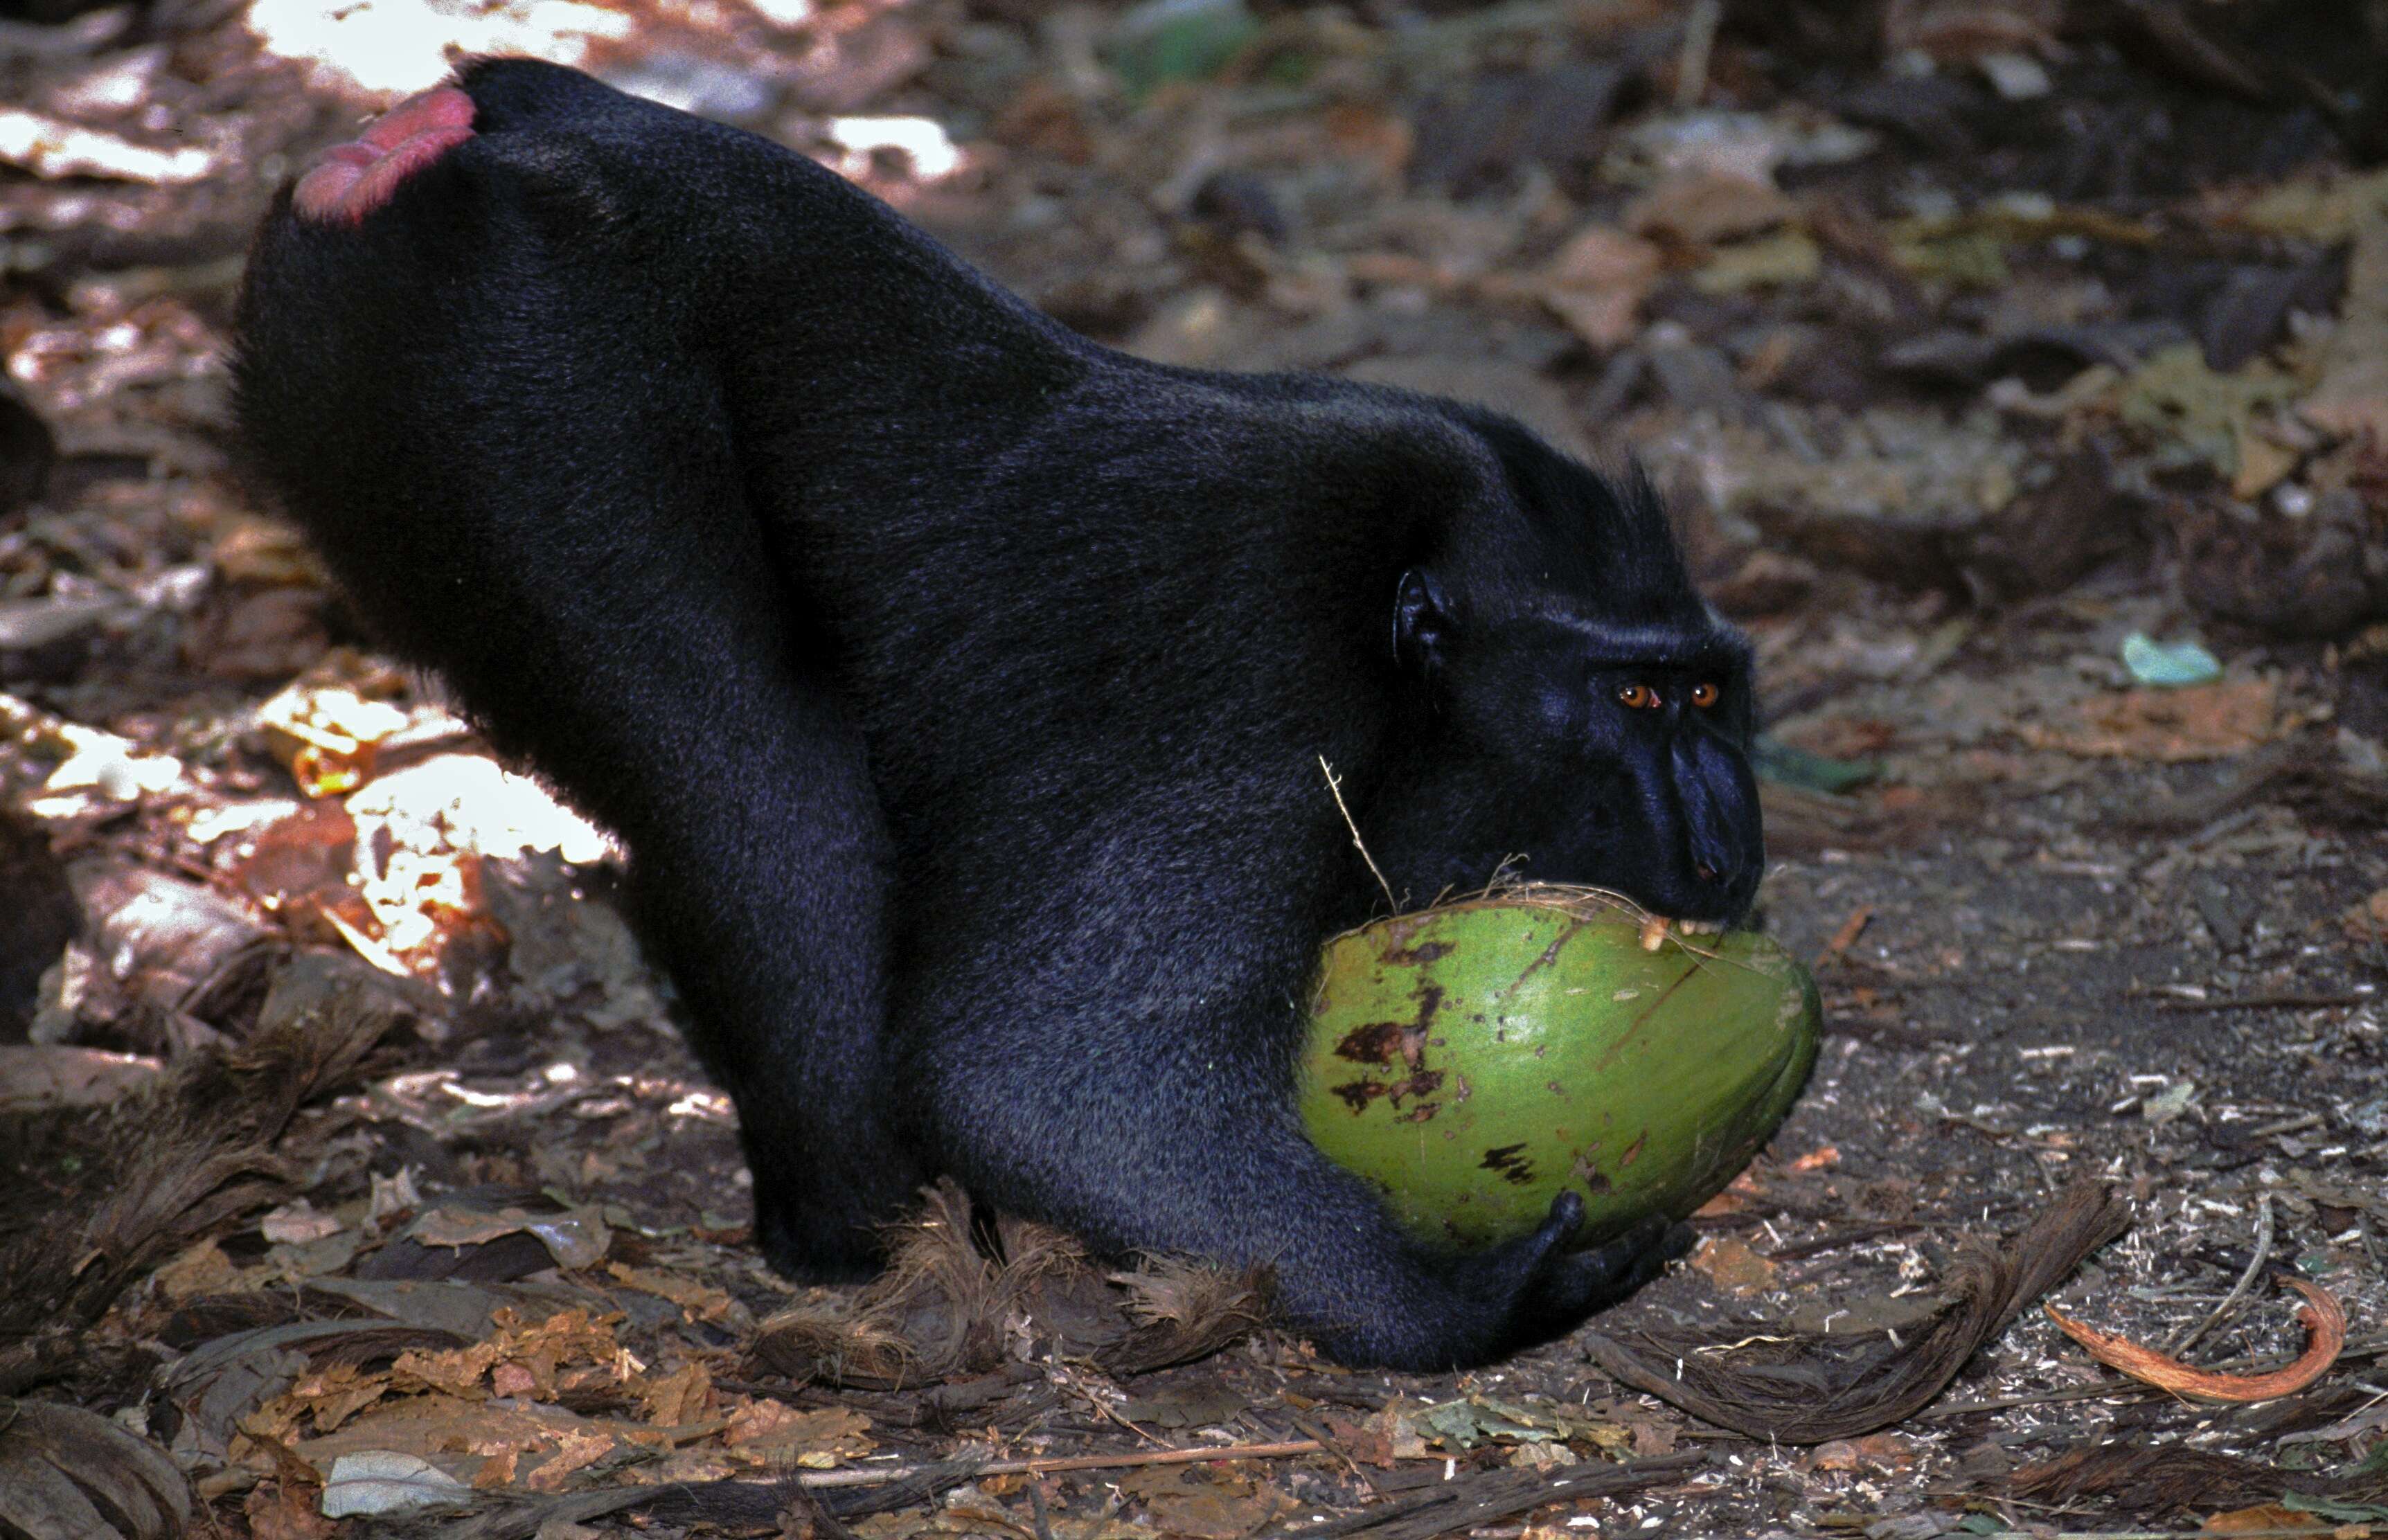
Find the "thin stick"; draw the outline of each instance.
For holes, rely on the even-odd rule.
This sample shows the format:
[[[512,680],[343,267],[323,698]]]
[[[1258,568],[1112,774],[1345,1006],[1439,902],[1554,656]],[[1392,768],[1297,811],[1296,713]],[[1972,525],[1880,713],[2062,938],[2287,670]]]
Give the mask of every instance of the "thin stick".
[[[2274,1217],[2271,1193],[2264,1191],[2258,1193],[2259,1208],[2254,1253],[2246,1269],[2222,1303],[2201,1323],[2178,1335],[2163,1349],[2166,1356],[2175,1357],[2200,1339],[2242,1301],[2268,1259],[2274,1238]]]
[[[2141,1530],[2121,1531],[2026,1531],[2001,1529],[1982,1533],[1975,1540],[2177,1540],[2198,1532]],[[2311,1524],[2229,1531],[2240,1540],[2320,1540],[2347,1532],[2330,1521],[2318,1520]]]
[[[1712,51],[1722,11],[1721,0],[1696,0],[1686,24],[1679,57],[1673,106],[1678,113],[1696,109],[1706,94]]]
[[[2155,1386],[2135,1382],[2102,1382],[2026,1395],[1930,1407],[1916,1414],[1919,1420],[1943,1420],[1980,1413],[2091,1399],[2148,1399],[2167,1394]],[[2388,1357],[2388,1338],[2376,1338],[2350,1344],[2339,1356],[2340,1363]],[[2209,1367],[2218,1371],[2247,1370],[2279,1360],[2244,1355]]]
[[[2327,993],[2286,991],[2274,993],[2202,1000],[2169,998],[2153,1001],[2154,1010],[2190,1013],[2295,1009],[2350,1008],[2376,1001],[2377,994],[2351,992]]]
[[[1339,778],[1322,753],[1318,759],[1331,793],[1351,834],[1353,843],[1382,889],[1393,912],[1399,915],[1401,906],[1390,884],[1367,850],[1356,824],[1342,797]]]
[[[1048,1500],[1045,1496],[1041,1481],[1031,1479],[1027,1483],[1032,1505],[1035,1527],[1038,1540],[1054,1540]]]
[[[1861,936],[1874,916],[1874,907],[1869,904],[1856,908],[1817,955],[1812,966],[1816,971],[1840,960]]]
[[[976,1468],[977,1476],[1021,1474],[1027,1475],[1076,1471],[1136,1468],[1253,1458],[1286,1458],[1327,1452],[1318,1440],[1307,1439],[1279,1443],[1192,1448],[1177,1448],[1089,1456],[991,1461]],[[889,1484],[917,1477],[936,1467],[919,1464],[881,1468],[798,1472],[798,1483],[805,1488],[858,1487]]]

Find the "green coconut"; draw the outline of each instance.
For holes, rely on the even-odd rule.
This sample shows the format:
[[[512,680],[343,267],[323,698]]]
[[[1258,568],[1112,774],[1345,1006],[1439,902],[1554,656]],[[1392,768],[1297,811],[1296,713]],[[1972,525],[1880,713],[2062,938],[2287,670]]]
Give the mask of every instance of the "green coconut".
[[[1562,1189],[1585,1200],[1584,1245],[1615,1236],[1652,1213],[1684,1218],[1733,1179],[1773,1133],[1795,1099],[1817,1054],[1821,1011],[1812,977],[1774,941],[1755,932],[1670,936],[1645,949],[1644,919],[1608,896],[1566,890],[1530,890],[1379,920],[1328,943],[1315,995],[1300,1099],[1307,1131],[1323,1153],[1378,1186],[1400,1220],[1422,1238],[1471,1250],[1532,1232]]]

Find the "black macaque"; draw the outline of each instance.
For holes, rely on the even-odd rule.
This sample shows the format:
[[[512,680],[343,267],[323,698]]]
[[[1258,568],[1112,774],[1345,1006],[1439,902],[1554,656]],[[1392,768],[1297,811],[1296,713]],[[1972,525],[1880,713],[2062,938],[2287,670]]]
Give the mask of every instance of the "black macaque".
[[[1321,775],[1329,762],[1379,867],[1408,903],[1484,884],[1498,869],[1620,888],[1668,915],[1724,922],[1746,912],[1761,868],[1747,646],[1699,601],[1647,487],[1603,479],[1489,411],[1329,378],[1214,374],[1148,364],[1094,345],[1028,309],[864,193],[788,150],[535,61],[493,60],[389,114],[278,199],[256,243],[239,310],[237,413],[251,462],[394,650],[445,675],[502,751],[524,757],[628,844],[639,924],[686,998],[699,1053],[739,1105],[764,1252],[798,1277],[854,1278],[877,1265],[880,1227],[941,1171],[996,1206],[1068,1227],[1105,1252],[1167,1251],[1273,1268],[1287,1319],[1341,1360],[1423,1369],[1469,1365],[1563,1331],[1652,1276],[1686,1236],[1659,1221],[1602,1249],[1569,1250],[1581,1205],[1564,1196],[1532,1238],[1471,1256],[1421,1246],[1302,1134],[1290,1085],[1319,944],[1382,902]]]

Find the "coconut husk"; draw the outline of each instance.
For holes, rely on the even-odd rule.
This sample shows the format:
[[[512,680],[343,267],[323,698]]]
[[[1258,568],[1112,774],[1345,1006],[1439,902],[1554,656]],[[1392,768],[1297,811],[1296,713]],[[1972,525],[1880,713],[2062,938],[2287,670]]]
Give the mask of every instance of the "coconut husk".
[[[811,1299],[764,1320],[754,1346],[759,1359],[792,1378],[861,1389],[915,1388],[990,1374],[1025,1351],[1088,1360],[1109,1374],[1124,1378],[1210,1355],[1250,1334],[1266,1321],[1266,1282],[1259,1276],[1178,1258],[1146,1258],[1125,1272],[1104,1269],[1073,1238],[1049,1227],[1006,1218],[998,1225],[999,1257],[974,1240],[970,1201],[956,1185],[944,1181],[927,1191],[922,1210],[892,1236],[888,1269],[857,1297]]]
[[[73,1186],[62,1194],[43,1193],[38,1208],[0,1216],[0,1396],[14,1395],[48,1378],[71,1359],[81,1332],[102,1316],[123,1290],[163,1261],[241,1216],[286,1197],[303,1173],[281,1145],[299,1107],[355,1081],[373,1049],[402,1016],[385,994],[349,991],[287,1019],[265,1025],[245,1044],[194,1054],[151,1088],[111,1105],[79,1146],[83,1159]]]
[[[2077,1448],[2014,1471],[2005,1483],[2011,1496],[2067,1508],[2090,1500],[2103,1501],[2115,1512],[2146,1519],[2168,1519],[2188,1511],[2233,1508],[2280,1500],[2283,1494],[2325,1502],[2377,1502],[2388,1490],[2388,1472],[2287,1471],[2261,1461],[2179,1445],[2148,1445],[2122,1443]]]
[[[1810,1445],[1859,1435],[1896,1423],[1924,1406],[1952,1380],[1962,1364],[2035,1300],[2063,1281],[2081,1260],[2128,1228],[2131,1205],[2100,1182],[2081,1182],[2065,1189],[2027,1229],[1999,1245],[1971,1240],[1962,1247],[1939,1291],[1949,1302],[1919,1329],[1830,1333],[1779,1332],[1753,1337],[1747,1327],[1624,1334],[1587,1332],[1580,1340],[1588,1357],[1614,1378],[1716,1425],[1785,1444]]]

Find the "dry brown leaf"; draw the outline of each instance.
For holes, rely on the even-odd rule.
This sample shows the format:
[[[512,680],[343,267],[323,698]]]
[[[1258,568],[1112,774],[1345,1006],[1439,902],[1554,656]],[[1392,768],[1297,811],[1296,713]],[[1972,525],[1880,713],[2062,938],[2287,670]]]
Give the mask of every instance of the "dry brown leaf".
[[[1200,1540],[1234,1540],[1258,1532],[1292,1505],[1290,1497],[1229,1466],[1192,1468],[1175,1466],[1150,1468],[1127,1473],[1119,1480],[1120,1490],[1144,1504],[1155,1526],[1166,1534],[1196,1536]]]
[[[1722,1293],[1744,1297],[1763,1292],[1776,1286],[1777,1266],[1738,1239],[1727,1236],[1714,1236],[1705,1239],[1690,1259],[1693,1267],[1706,1275]]]
[[[547,1479],[554,1482],[617,1446],[656,1447],[662,1440],[653,1428],[623,1420],[582,1417],[560,1407],[522,1402],[466,1401],[438,1394],[409,1397],[389,1397],[350,1420],[336,1433],[302,1440],[295,1445],[295,1454],[323,1479],[342,1455],[375,1451],[411,1455],[436,1462],[451,1462],[460,1454],[477,1458],[482,1463],[468,1469],[460,1465],[452,1473],[477,1486],[527,1484],[537,1488],[541,1472],[565,1460]]]
[[[370,1372],[357,1365],[337,1363],[301,1376],[283,1398],[295,1408],[304,1408],[311,1413],[313,1429],[318,1435],[334,1433],[340,1424],[389,1392],[392,1377],[387,1372]]]
[[[1670,1454],[1674,1451],[1682,1431],[1677,1424],[1637,1420],[1625,1429],[1631,1454],[1637,1458],[1654,1458]],[[1622,1458],[1623,1453],[1610,1438],[1604,1436],[1604,1431],[1596,1431],[1589,1435],[1590,1441],[1615,1458]]]
[[[1607,350],[1631,341],[1638,327],[1641,304],[1658,280],[1663,264],[1661,253],[1654,244],[1607,226],[1593,224],[1569,240],[1531,282],[1539,300],[1589,345]]]
[[[216,541],[209,556],[217,576],[228,583],[328,587],[332,581],[324,564],[296,526],[275,520],[244,516]]]
[[[250,895],[303,931],[320,931],[322,939],[330,939],[329,928],[307,926],[316,911],[333,909],[352,925],[371,925],[371,910],[350,886],[357,834],[354,821],[337,802],[326,802],[306,804],[291,814],[249,833],[247,852],[233,867],[234,879]]]
[[[2278,735],[2278,688],[2271,680],[2255,679],[2170,689],[2133,689],[2093,697],[2080,704],[2081,722],[2070,725],[2019,724],[2015,731],[2030,745],[2085,757],[2116,757],[2178,763],[2227,757],[2255,748]]]
[[[2340,1303],[2328,1292],[2299,1279],[2281,1280],[2309,1302],[2297,1312],[2309,1332],[2306,1349],[2294,1362],[2280,1369],[2258,1374],[2232,1375],[2200,1370],[2120,1336],[2098,1331],[2064,1314],[2051,1304],[2043,1306],[2048,1315],[2066,1334],[2083,1345],[2094,1358],[2131,1377],[2185,1397],[2232,1403],[2252,1403],[2291,1395],[2316,1382],[2335,1361],[2345,1344],[2345,1318]]]
[[[2334,1527],[2319,1520],[2314,1513],[2289,1508],[2281,1504],[2268,1503],[2210,1515],[2201,1526],[2201,1533],[2219,1534],[2277,1534],[2283,1531],[2307,1531],[2318,1536],[2337,1533]]]
[[[1409,1416],[1424,1404],[1397,1397],[1386,1404],[1369,1422],[1370,1430],[1384,1438],[1393,1461],[1428,1458],[1427,1445]]]
[[[1391,1438],[1379,1421],[1373,1420],[1364,1425],[1329,1413],[1320,1413],[1317,1420],[1332,1436],[1332,1446],[1336,1451],[1353,1461],[1390,1470],[1395,1464]]]
[[[2321,382],[2298,409],[2305,420],[2332,434],[2369,436],[2375,443],[2388,443],[2388,352],[2383,352],[2383,342],[2388,342],[2388,218],[2374,209],[2357,228],[2354,241],[2344,305],[2339,322],[2323,348]]]
[[[632,1382],[629,1387],[638,1398],[648,1420],[663,1427],[677,1427],[695,1421],[705,1411],[713,1389],[709,1372],[702,1363],[690,1363],[669,1375]]]
[[[300,1244],[324,1239],[339,1232],[344,1227],[337,1216],[316,1210],[310,1200],[303,1195],[271,1210],[260,1219],[260,1234],[269,1243]]]
[[[616,1313],[592,1319],[586,1308],[566,1309],[536,1323],[521,1323],[511,1310],[501,1309],[492,1315],[502,1334],[499,1340],[506,1358],[529,1370],[541,1397],[553,1397],[558,1370],[568,1364],[616,1370],[622,1368],[622,1352],[613,1329],[623,1318]]]
[[[573,1367],[584,1372],[572,1377],[576,1386],[593,1382],[618,1382],[629,1375],[622,1350],[612,1329],[622,1318],[613,1314],[592,1319],[587,1308],[574,1307],[527,1324],[511,1308],[500,1308],[491,1315],[495,1331],[489,1339],[462,1348],[434,1352],[414,1349],[400,1355],[392,1366],[399,1391],[438,1390],[470,1401],[492,1393],[553,1401],[558,1389],[559,1372]]]
[[[331,639],[324,623],[328,597],[321,588],[289,586],[263,587],[228,583],[210,591],[183,634],[184,660],[213,678],[259,682],[285,678],[321,655]],[[293,765],[301,786],[311,797],[348,789],[370,773],[341,762],[320,782]]]
[[[594,1429],[565,1433],[553,1454],[525,1479],[523,1484],[534,1491],[552,1493],[564,1491],[568,1476],[610,1453],[617,1441],[607,1432]]]
[[[1338,153],[1364,163],[1389,183],[1407,167],[1415,150],[1415,133],[1407,120],[1394,113],[1352,102],[1328,108],[1321,120]]]
[[[1000,144],[1049,156],[1072,165],[1085,165],[1093,159],[1098,151],[1079,102],[1049,79],[1040,77],[1030,80],[1008,105],[996,114],[988,132]]]
[[[152,1274],[152,1281],[167,1302],[176,1304],[209,1294],[232,1292],[240,1280],[240,1271],[212,1239],[193,1245]]]
[[[430,1390],[466,1399],[477,1399],[488,1394],[480,1382],[499,1358],[502,1351],[495,1343],[484,1342],[461,1348],[438,1352],[413,1350],[399,1355],[393,1366],[399,1390],[405,1392]]]
[[[1883,32],[1886,50],[1892,54],[1921,52],[1948,64],[1968,62],[1994,53],[2029,53],[2052,48],[2064,17],[2062,0],[1893,0],[1884,12]]]
[[[1738,1213],[1747,1207],[1749,1194],[1755,1191],[1754,1185],[1744,1186],[1747,1172],[1725,1189],[1711,1196],[1695,1211],[1693,1218],[1717,1218]]]
[[[606,1270],[614,1278],[629,1288],[663,1298],[680,1306],[689,1320],[721,1321],[738,1309],[736,1303],[726,1291],[702,1283],[695,1279],[654,1269],[636,1268],[619,1263],[608,1263]]]
[[[252,1488],[243,1507],[253,1540],[327,1540],[337,1529],[334,1521],[324,1517],[318,1508],[322,1496],[321,1486],[286,1480],[268,1480]]]
[[[1885,1432],[1850,1439],[1830,1441],[1815,1448],[1809,1461],[1811,1468],[1818,1471],[1853,1471],[1869,1468],[1891,1471],[1902,1470],[1913,1465],[1916,1458],[1912,1441],[1901,1434]]]
[[[2238,465],[2231,481],[2232,496],[2251,502],[2293,474],[2303,461],[2297,449],[2280,443],[2248,421],[2233,425]]]
[[[58,1044],[0,1044],[0,1110],[21,1111],[50,1107],[84,1107],[103,1105],[153,1082],[161,1072],[161,1061],[150,1057]]]
[[[1627,210],[1627,224],[1636,234],[1659,237],[1691,246],[1703,246],[1757,234],[1784,222],[1798,211],[1797,202],[1770,183],[1730,174],[1701,172],[1669,179],[1637,198]]]
[[[2342,925],[2349,938],[2359,942],[2388,941],[2388,889],[2382,889],[2348,907],[2342,915]]]
[[[730,1412],[723,1436],[724,1444],[774,1462],[791,1459],[803,1465],[807,1455],[848,1459],[872,1451],[877,1445],[865,1435],[871,1424],[869,1417],[849,1407],[833,1407],[804,1411],[779,1401],[754,1401]]]

